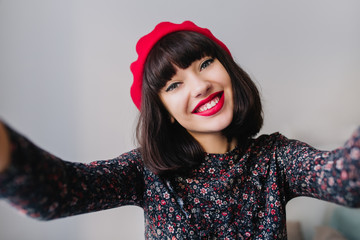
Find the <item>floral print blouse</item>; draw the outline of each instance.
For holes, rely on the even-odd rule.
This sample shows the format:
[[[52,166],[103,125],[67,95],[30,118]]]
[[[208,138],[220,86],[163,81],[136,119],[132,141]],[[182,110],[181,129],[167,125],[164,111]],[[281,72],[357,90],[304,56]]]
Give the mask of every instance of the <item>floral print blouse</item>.
[[[360,207],[360,127],[344,146],[332,151],[321,151],[299,141],[288,139],[279,133],[264,135],[252,140],[245,149],[236,148],[224,154],[207,154],[202,164],[194,170],[190,177],[174,176],[164,179],[148,170],[143,164],[139,150],[135,149],[111,160],[94,162],[87,164],[64,161],[42,150],[8,127],[13,147],[13,161],[8,170],[0,175],[0,197],[6,199],[13,205],[32,217],[46,220],[107,209],[127,205],[135,205],[143,208],[145,217],[145,239],[287,239],[286,226],[285,205],[291,199],[298,196],[307,196],[325,200],[351,207]]]

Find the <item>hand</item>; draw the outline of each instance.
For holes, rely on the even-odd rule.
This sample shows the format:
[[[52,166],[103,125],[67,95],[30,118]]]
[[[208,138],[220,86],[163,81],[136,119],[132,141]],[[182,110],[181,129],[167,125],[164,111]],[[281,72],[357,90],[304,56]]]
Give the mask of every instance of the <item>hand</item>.
[[[10,163],[10,141],[4,125],[0,122],[0,173],[6,170]]]

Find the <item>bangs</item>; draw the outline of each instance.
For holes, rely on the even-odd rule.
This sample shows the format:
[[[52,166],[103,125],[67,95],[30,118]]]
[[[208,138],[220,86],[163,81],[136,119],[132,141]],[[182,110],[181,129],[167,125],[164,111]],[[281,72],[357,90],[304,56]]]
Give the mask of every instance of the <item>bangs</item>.
[[[188,67],[195,61],[207,56],[217,58],[216,54],[218,46],[211,40],[203,35],[195,32],[185,31],[180,31],[167,35],[156,43],[150,52],[147,58],[144,69],[144,84],[147,84],[150,89],[157,92],[165,86],[166,82],[170,80],[176,73],[176,69],[175,66],[182,69],[186,69]]]

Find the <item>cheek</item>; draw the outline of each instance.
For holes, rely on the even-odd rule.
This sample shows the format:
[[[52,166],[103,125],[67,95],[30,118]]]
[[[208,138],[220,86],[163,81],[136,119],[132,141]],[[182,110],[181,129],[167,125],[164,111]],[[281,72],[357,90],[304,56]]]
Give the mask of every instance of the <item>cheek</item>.
[[[174,97],[175,96],[165,96],[167,97],[162,97],[161,100],[163,104],[171,116],[177,117],[176,116],[176,110],[179,108],[178,103]]]
[[[188,104],[188,100],[184,91],[178,91],[178,92],[164,96],[161,99],[164,105],[170,114],[174,115],[177,114],[182,114],[186,112],[187,110]]]

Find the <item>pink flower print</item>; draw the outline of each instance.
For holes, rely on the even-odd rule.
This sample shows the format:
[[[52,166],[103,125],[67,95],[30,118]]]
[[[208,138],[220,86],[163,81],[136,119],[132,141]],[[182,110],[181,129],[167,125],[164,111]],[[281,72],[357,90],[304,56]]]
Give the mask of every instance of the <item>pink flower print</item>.
[[[336,163],[336,168],[339,170],[343,169],[343,166],[344,160],[345,159],[341,158],[337,160]]]
[[[360,149],[355,148],[353,149],[352,149],[350,153],[350,157],[353,159],[360,159]]]
[[[248,199],[248,194],[243,193],[245,194],[243,194],[243,199],[246,200]]]
[[[348,174],[344,169],[341,173],[341,179],[343,180],[347,180],[348,178]]]
[[[321,170],[321,166],[320,165],[316,165],[314,168],[315,171],[320,171]]]
[[[332,169],[334,162],[333,161],[329,161],[329,163],[328,161],[324,168],[325,170],[330,171]]]

